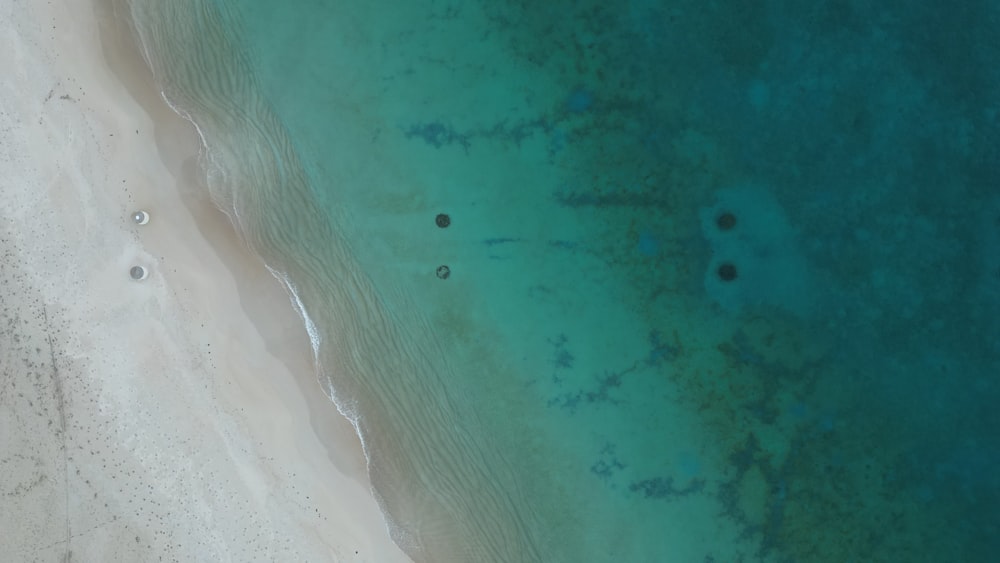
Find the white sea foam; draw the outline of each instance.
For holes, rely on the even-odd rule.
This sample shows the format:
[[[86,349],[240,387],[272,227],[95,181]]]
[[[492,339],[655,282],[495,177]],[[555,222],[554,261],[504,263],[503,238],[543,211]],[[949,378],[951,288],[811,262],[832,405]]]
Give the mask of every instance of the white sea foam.
[[[311,343],[314,361],[317,371],[321,371],[320,368],[321,364],[319,355],[322,338],[315,324],[310,317],[299,295],[295,285],[288,277],[285,273],[276,270],[270,266],[265,264],[265,266],[274,277],[279,280],[288,292],[296,309],[303,321]]]

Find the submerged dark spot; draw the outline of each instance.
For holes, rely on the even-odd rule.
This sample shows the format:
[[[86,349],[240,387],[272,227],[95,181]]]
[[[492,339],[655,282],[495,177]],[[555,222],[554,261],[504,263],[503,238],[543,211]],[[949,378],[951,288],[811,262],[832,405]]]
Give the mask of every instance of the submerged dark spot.
[[[731,263],[726,262],[720,265],[717,271],[717,273],[720,279],[727,282],[735,280],[737,277],[737,271],[735,266]]]
[[[727,231],[731,229],[736,225],[737,221],[736,216],[732,213],[727,211],[720,214],[717,218],[716,222],[719,229],[723,231]]]
[[[450,268],[446,265],[442,265],[437,268],[436,272],[436,276],[441,279],[447,279],[450,275]]]
[[[436,216],[435,221],[436,225],[440,228],[447,228],[450,224],[450,216],[446,214],[441,213]]]
[[[581,87],[574,90],[568,97],[566,101],[566,108],[573,113],[583,113],[589,110],[593,104],[593,94],[589,91]]]

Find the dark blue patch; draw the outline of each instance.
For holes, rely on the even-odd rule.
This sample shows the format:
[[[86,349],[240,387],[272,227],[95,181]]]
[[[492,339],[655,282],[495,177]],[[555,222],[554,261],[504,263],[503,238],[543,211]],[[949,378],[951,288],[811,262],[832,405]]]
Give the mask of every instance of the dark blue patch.
[[[567,348],[568,339],[564,334],[560,334],[554,338],[550,338],[546,340],[553,346],[553,357],[552,361],[557,369],[569,369],[573,367],[574,358]]]
[[[457,143],[468,149],[470,145],[470,140],[468,135],[462,134],[457,132],[453,129],[439,122],[426,122],[412,125],[404,131],[405,138],[419,138],[424,140],[428,144],[436,148]]]
[[[615,445],[608,443],[602,448],[600,458],[590,468],[591,472],[603,480],[607,482],[618,472],[626,468],[626,465],[621,462],[615,455]]]
[[[578,245],[578,243],[572,241],[558,240],[550,240],[549,245],[555,248],[559,249],[570,250],[574,250]]]
[[[553,362],[557,368],[564,369],[571,369],[575,360],[574,356],[569,351],[564,348],[559,348],[556,352]]]
[[[577,113],[583,113],[589,110],[592,106],[594,101],[592,93],[582,87],[576,89],[570,94],[566,100],[566,107],[570,112]]]
[[[641,255],[648,257],[655,257],[659,251],[660,245],[659,241],[652,233],[644,231],[640,233],[637,248]]]
[[[576,408],[580,403],[582,392],[578,392],[576,393],[567,393],[560,396],[551,398],[546,403],[548,407],[557,407],[569,410],[572,414],[576,412]]]
[[[676,349],[663,341],[662,334],[656,330],[651,330],[648,336],[648,341],[650,349],[647,359],[647,364],[653,366],[659,365],[661,362],[671,360],[676,357]]]
[[[499,238],[485,239],[482,241],[485,245],[490,246],[512,242],[517,242],[521,239],[505,237],[501,237]]]
[[[634,482],[629,485],[629,490],[634,493],[641,493],[645,498],[652,499],[665,499],[669,500],[700,492],[705,488],[705,480],[701,479],[693,479],[686,487],[675,487],[673,477],[657,477],[655,478]]]

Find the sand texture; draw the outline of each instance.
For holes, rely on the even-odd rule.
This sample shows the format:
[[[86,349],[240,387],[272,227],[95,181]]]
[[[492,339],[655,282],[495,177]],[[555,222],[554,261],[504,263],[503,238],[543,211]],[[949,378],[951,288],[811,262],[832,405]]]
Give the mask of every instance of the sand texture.
[[[81,0],[32,3],[0,0],[0,75],[0,189],[0,315],[0,548],[4,561],[406,561],[391,539],[371,491],[358,438],[315,383],[308,339],[282,288],[241,244],[226,219],[208,203],[200,184],[199,139],[191,125],[171,113],[157,94],[134,45],[115,26],[111,8]],[[149,225],[136,226],[129,215],[139,208],[151,213]],[[148,279],[133,282],[128,269],[137,265],[147,269]]]

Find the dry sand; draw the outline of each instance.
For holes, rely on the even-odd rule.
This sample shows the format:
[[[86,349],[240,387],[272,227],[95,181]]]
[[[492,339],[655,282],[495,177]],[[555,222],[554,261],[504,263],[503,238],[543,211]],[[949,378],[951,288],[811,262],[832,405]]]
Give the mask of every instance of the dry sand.
[[[225,217],[208,203],[199,184],[198,139],[191,126],[167,110],[127,35],[111,33],[109,7],[82,0],[25,1],[0,0],[0,194],[0,368],[0,552],[4,561],[407,561],[391,540],[371,492],[360,445],[351,425],[336,412],[315,381],[307,335],[280,285],[238,241]],[[138,208],[151,212],[150,224],[137,227],[129,217]],[[150,277],[138,283],[127,274],[133,264],[147,268]]]

